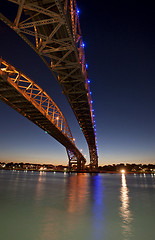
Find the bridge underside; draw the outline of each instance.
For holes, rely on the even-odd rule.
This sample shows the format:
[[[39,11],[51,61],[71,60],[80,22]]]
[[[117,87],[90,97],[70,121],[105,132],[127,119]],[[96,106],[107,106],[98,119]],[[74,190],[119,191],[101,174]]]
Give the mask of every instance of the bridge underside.
[[[36,102],[35,99],[29,97],[25,89],[23,91],[19,86],[20,81],[18,78],[18,86],[13,77],[13,69],[7,69],[8,73],[3,71],[0,68],[0,99],[18,112],[38,126],[42,129],[47,133],[53,137],[64,146],[67,150],[69,161],[69,166],[72,166],[73,160],[74,157],[74,164],[77,170],[81,170],[84,169],[84,165],[86,161],[81,153],[75,145],[74,141],[70,132],[63,126],[62,121],[63,119],[58,119],[58,117],[54,118],[52,113],[53,118],[52,120],[48,113],[43,111],[42,103],[37,104],[38,98]],[[44,106],[46,101],[42,99]],[[32,88],[31,90],[29,86],[29,88],[32,93]],[[26,82],[26,79],[23,80]],[[36,93],[36,87],[35,90]],[[49,107],[49,102],[48,105]],[[38,96],[39,97],[39,93]]]
[[[88,144],[90,156],[90,164],[92,171],[98,168],[98,160],[96,138],[94,115],[92,105],[91,95],[87,71],[87,67],[84,50],[84,47],[77,10],[76,1],[74,0],[37,0],[33,1],[29,0],[8,0],[18,5],[18,11],[14,22],[10,22],[7,18],[0,14],[1,21],[3,21],[15,31],[16,31],[19,36],[23,38],[25,42],[29,44],[34,50],[43,60],[52,72],[62,88],[64,93],[67,98],[81,128]]]

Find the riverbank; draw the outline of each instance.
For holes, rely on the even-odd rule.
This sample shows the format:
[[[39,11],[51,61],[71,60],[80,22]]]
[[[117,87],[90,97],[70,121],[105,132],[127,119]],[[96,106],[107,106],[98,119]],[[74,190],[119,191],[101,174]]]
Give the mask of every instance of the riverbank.
[[[146,172],[134,171],[136,172],[128,171],[123,172],[121,171],[87,171],[83,170],[79,171],[72,170],[72,171],[54,170],[47,170],[49,169],[44,170],[28,169],[23,169],[19,168],[15,169],[4,168],[0,168],[1,171],[5,170],[8,171],[21,172],[19,171],[26,172],[40,172],[44,173],[46,172],[50,173],[48,172],[55,173],[83,173],[98,174],[98,173],[103,174],[123,174],[121,173],[128,174],[155,174],[155,172],[153,171],[144,171]]]

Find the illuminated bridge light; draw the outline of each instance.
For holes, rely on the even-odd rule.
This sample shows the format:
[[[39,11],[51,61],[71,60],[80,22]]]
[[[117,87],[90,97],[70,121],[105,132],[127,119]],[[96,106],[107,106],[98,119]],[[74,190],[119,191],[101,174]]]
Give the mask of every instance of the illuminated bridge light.
[[[85,47],[85,43],[82,43],[81,46],[82,47],[84,48]]]

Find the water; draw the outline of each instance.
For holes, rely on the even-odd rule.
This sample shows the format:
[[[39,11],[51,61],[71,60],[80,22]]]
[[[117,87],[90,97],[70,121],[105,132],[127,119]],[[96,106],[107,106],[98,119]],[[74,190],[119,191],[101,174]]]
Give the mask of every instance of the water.
[[[72,174],[32,172],[4,171],[0,171],[0,239],[5,240],[95,240],[150,240],[154,240],[155,216],[155,175],[142,175],[100,174],[93,176],[86,174]]]

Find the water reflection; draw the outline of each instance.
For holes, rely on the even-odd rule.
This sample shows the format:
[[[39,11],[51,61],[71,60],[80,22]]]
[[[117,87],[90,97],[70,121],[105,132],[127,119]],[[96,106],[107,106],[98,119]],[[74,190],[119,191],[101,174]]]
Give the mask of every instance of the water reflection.
[[[88,179],[86,174],[71,175],[57,174],[57,177],[54,177],[50,183],[50,188],[52,189],[51,194],[47,196],[47,185],[45,184],[44,188],[40,187],[41,182],[42,183],[42,177],[40,174],[38,185],[38,191],[40,196],[45,187],[46,190],[42,196],[41,203],[44,202],[43,222],[41,223],[42,229],[40,239],[50,239],[54,240],[63,239],[72,239],[77,240],[84,237],[84,239],[90,239],[89,232],[87,233],[85,230],[86,225],[84,224],[89,220],[89,216],[85,213],[88,211],[87,206],[87,201],[89,197],[89,190]]]
[[[105,233],[104,226],[104,209],[103,194],[104,188],[102,184],[102,180],[101,176],[97,174],[97,175],[90,179],[91,181],[91,186],[93,197],[93,223],[92,234],[91,239],[95,239],[98,240],[102,239],[103,235],[104,231]]]
[[[132,231],[131,227],[131,223],[133,220],[133,219],[130,209],[129,194],[128,196],[129,192],[126,181],[126,176],[123,172],[122,174],[122,179],[121,177],[122,184],[120,194],[121,192],[120,200],[121,198],[121,203],[120,212],[122,219],[122,226],[123,230],[124,240],[129,239],[127,238],[131,235]]]
[[[44,187],[43,183],[45,180],[45,173],[41,171],[40,171],[37,179],[36,190],[36,195],[35,196],[36,202],[39,200],[41,200],[43,196],[43,187]]]
[[[78,174],[78,176],[73,176],[75,177],[68,178],[68,200],[67,198],[68,204],[68,211],[69,213],[73,213],[77,211],[77,208],[79,213],[82,212],[84,207],[85,207],[85,203],[87,199],[88,189],[88,180],[86,176],[86,174]]]

